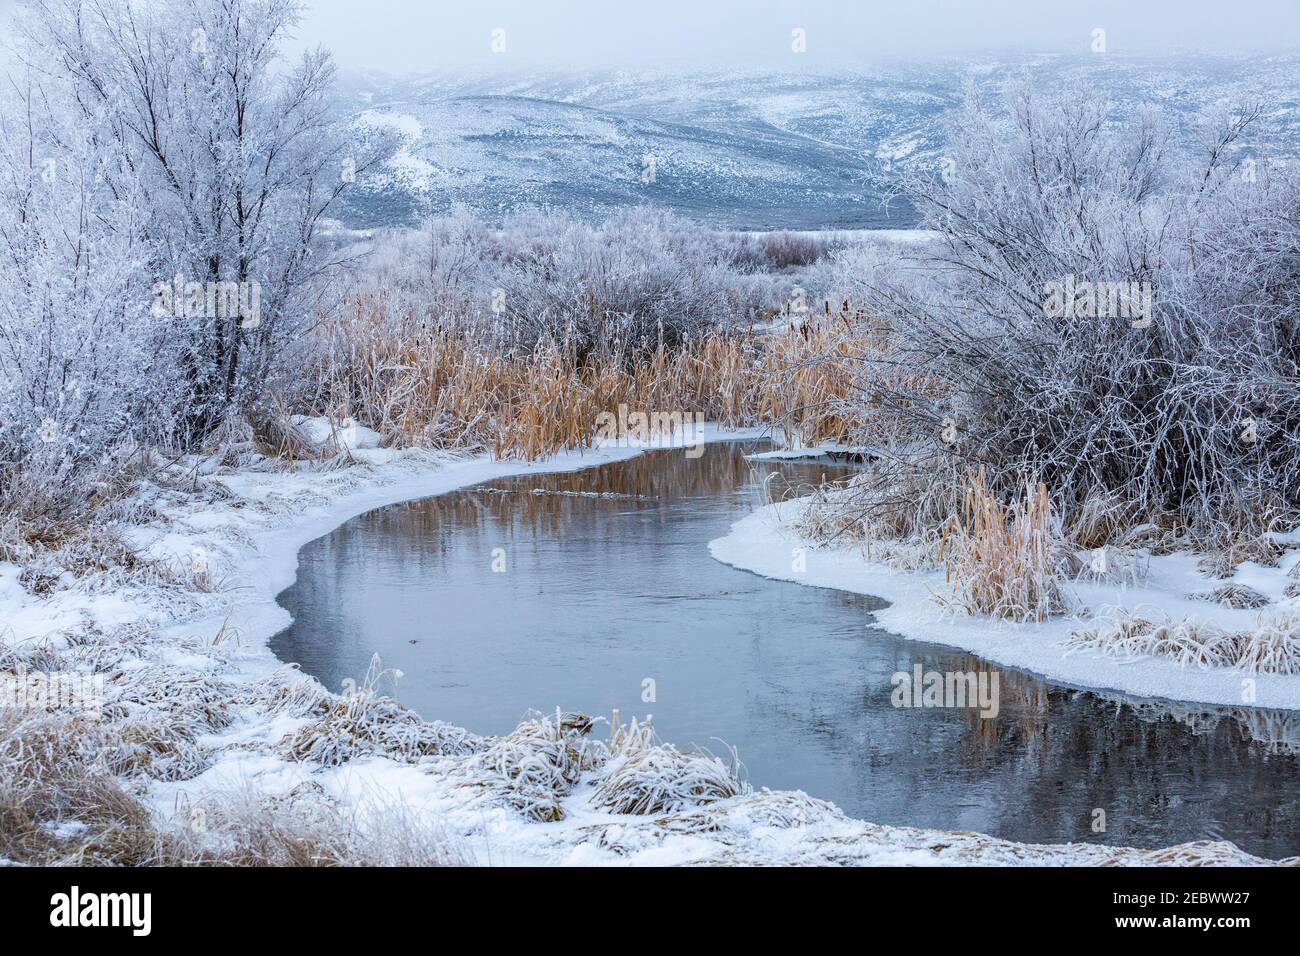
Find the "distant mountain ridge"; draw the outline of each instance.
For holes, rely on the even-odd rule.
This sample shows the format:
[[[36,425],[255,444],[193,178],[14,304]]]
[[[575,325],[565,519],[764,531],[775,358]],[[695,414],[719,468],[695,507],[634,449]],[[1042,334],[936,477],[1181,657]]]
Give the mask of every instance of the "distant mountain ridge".
[[[1142,105],[1156,105],[1184,118],[1218,100],[1262,99],[1268,107],[1248,149],[1276,157],[1293,156],[1300,141],[1300,56],[1134,59],[1108,55],[965,60],[946,59],[851,71],[801,73],[616,71],[540,75],[451,73],[406,77],[351,73],[341,79],[339,108],[363,136],[371,129],[388,126],[400,132],[404,145],[388,167],[357,182],[344,213],[350,226],[409,225],[462,204],[492,223],[527,207],[552,207],[589,220],[635,204],[663,207],[722,229],[912,228],[916,217],[904,202],[889,199],[889,181],[899,168],[937,166],[943,152],[943,116],[960,102],[968,78],[984,93],[1024,74],[1046,88],[1099,88],[1113,100],[1116,123]]]

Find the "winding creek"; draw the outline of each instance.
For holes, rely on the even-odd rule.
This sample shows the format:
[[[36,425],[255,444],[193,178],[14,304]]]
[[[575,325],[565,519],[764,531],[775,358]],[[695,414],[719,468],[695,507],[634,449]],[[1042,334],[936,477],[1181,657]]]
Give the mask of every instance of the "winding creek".
[[[1071,689],[1000,668],[1000,714],[986,721],[967,709],[899,709],[890,704],[896,671],[988,669],[971,654],[898,638],[873,626],[869,598],[762,578],[713,561],[706,545],[774,494],[847,473],[842,466],[749,461],[765,443],[710,444],[701,458],[663,450],[578,472],[512,478],[363,514],[302,549],[297,582],[279,597],[295,622],[271,642],[276,653],[336,689],[364,675],[372,655],[403,672],[397,696],[423,715],[486,733],[508,732],[528,709],[652,715],[663,739],[722,752],[734,745],[755,787],[802,789],[876,823],[979,831],[1027,842],[1093,841],[1147,848],[1200,839],[1229,839],[1251,853],[1277,858],[1300,851],[1300,714],[1237,711],[1132,699]],[[655,702],[642,702],[644,679],[654,679]],[[1106,831],[1092,832],[1097,808],[1105,810]]]

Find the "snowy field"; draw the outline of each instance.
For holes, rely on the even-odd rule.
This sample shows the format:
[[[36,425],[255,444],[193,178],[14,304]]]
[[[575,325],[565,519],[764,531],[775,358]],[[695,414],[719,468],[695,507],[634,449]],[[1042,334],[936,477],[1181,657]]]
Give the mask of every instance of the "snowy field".
[[[196,739],[188,773],[164,772],[143,784],[145,798],[160,818],[182,825],[207,801],[257,796],[296,799],[306,792],[376,821],[395,813],[437,823],[465,861],[483,864],[943,864],[1264,863],[1223,843],[1197,843],[1161,851],[1122,850],[1095,845],[1029,846],[977,835],[880,826],[846,817],[832,805],[800,792],[747,792],[653,814],[612,813],[600,795],[616,762],[597,743],[605,727],[560,732],[557,712],[496,741],[435,723],[403,731],[450,742],[449,753],[417,753],[397,733],[367,741],[334,724],[326,749],[304,756],[303,741],[315,741],[316,717],[293,703],[330,698],[315,681],[274,659],[266,642],[289,621],[274,597],[293,581],[299,547],[366,510],[510,475],[579,469],[636,455],[638,448],[606,447],[530,465],[470,457],[359,447],[351,451],[356,464],[333,471],[215,471],[196,480],[195,491],[158,502],[164,519],[133,531],[134,542],[156,559],[203,563],[220,587],[184,600],[167,591],[66,588],[40,600],[7,585],[0,614],[13,623],[5,638],[22,644],[48,636],[56,647],[85,629],[110,632],[147,624],[148,637],[139,638],[108,685],[108,704],[121,688],[157,680],[195,696],[225,715]],[[926,637],[971,646],[995,659],[1099,686],[1212,696],[1227,687],[1224,675],[1188,675],[1165,669],[1131,669],[1108,659],[1074,664],[1049,650],[1055,631],[1046,629],[1017,657],[1010,632],[982,644],[973,637],[981,628],[926,623]],[[884,625],[919,634],[926,581],[883,576],[843,555],[811,555],[808,582],[882,594],[897,603],[881,615]],[[531,741],[567,740],[581,754],[576,771],[554,790],[557,800],[549,822],[539,822],[522,799],[518,776],[502,770],[504,752],[547,765],[549,750],[527,751]],[[717,557],[771,574],[788,555],[787,544],[768,509],[744,521],[712,547]],[[1294,700],[1296,681],[1278,680],[1260,688],[1268,701]],[[753,432],[721,433],[710,427],[708,441],[752,437]],[[12,582],[18,569],[0,565],[0,578]]]

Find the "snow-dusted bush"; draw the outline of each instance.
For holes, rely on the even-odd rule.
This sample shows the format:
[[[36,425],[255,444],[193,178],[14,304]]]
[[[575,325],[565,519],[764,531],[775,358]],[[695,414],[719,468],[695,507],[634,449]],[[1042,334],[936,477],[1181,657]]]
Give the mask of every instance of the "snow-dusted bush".
[[[39,538],[44,527],[76,521],[90,498],[111,495],[113,480],[132,458],[131,443],[166,439],[169,411],[174,408],[181,388],[167,337],[148,313],[147,290],[139,287],[139,262],[149,254],[140,211],[146,192],[138,177],[123,172],[111,186],[99,172],[122,158],[98,139],[105,121],[82,123],[66,118],[58,90],[33,86],[0,90],[0,500],[4,512],[32,523],[31,533]],[[1,536],[10,543],[17,537],[10,527]]]
[[[235,5],[207,0],[54,0],[26,6],[15,19],[12,66],[0,91],[0,555],[22,557],[29,545],[55,543],[84,525],[154,463],[149,451],[197,445],[238,432],[241,417],[264,398],[269,378],[289,374],[278,361],[305,326],[336,260],[318,234],[321,218],[344,187],[387,151],[387,141],[352,150],[335,134],[328,96],[333,70],[326,54],[309,53],[297,63],[282,63],[279,52],[301,13],[296,0],[253,0]]]
[[[500,230],[491,230],[462,210],[419,229],[381,233],[370,250],[358,281],[362,291],[383,291],[399,305],[440,326],[477,327],[482,335],[528,350],[544,339],[574,341],[587,349],[617,340],[629,349],[654,348],[661,340],[671,348],[687,336],[715,328],[746,325],[779,309],[794,280],[772,276],[766,257],[753,258],[746,250],[750,240],[701,227],[666,212],[640,208],[620,212],[593,226],[554,212],[527,212],[510,217]]]
[[[923,283],[883,269],[861,282],[872,311],[889,328],[889,359],[862,362],[862,395],[851,400],[874,411],[881,439],[905,450],[906,465],[954,478],[972,462],[984,463],[999,493],[1009,492],[1023,474],[1036,474],[1049,486],[1068,528],[1089,499],[1118,497],[1134,520],[1170,515],[1202,537],[1264,527],[1300,506],[1300,226],[1297,176],[1242,155],[1242,135],[1259,111],[1250,108],[1205,118],[1188,136],[1178,137],[1149,112],[1110,123],[1105,102],[1079,92],[1044,101],[1022,85],[1012,90],[1003,109],[986,109],[972,94],[952,125],[943,176],[913,179],[906,187],[912,201],[941,239]]]

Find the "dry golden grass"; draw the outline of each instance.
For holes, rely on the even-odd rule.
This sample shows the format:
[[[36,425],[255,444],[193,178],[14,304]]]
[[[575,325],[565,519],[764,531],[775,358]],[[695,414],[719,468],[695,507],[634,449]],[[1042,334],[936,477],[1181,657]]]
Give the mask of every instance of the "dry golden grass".
[[[827,318],[803,323],[771,338],[758,371],[766,387],[757,390],[758,412],[763,419],[783,426],[787,445],[813,445],[825,442],[853,443],[867,433],[868,422],[847,411],[849,404],[845,400],[854,393],[857,363],[877,348],[877,332]]]
[[[958,518],[943,529],[940,552],[954,596],[952,603],[971,613],[981,613],[1018,621],[1041,621],[1064,609],[1052,552],[1057,533],[1046,485],[1025,479],[1021,497],[1009,506],[1000,503],[989,489],[982,465],[976,472],[968,472],[964,481],[962,506]]]
[[[402,446],[490,449],[498,458],[535,459],[592,444],[600,415],[625,404],[632,409],[697,413],[726,427],[767,423],[783,429],[789,441],[850,443],[862,435],[865,423],[845,414],[842,401],[852,389],[852,356],[860,357],[868,345],[861,328],[829,319],[808,322],[783,332],[764,334],[719,328],[687,339],[675,347],[633,352],[614,339],[591,348],[574,341],[545,340],[524,350],[499,341],[478,326],[447,327],[418,316],[393,316],[383,296],[354,299],[347,314],[322,330],[330,345],[316,370],[318,390],[330,416],[355,418]]]

